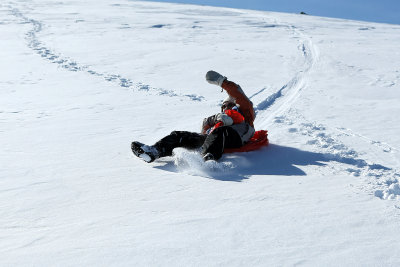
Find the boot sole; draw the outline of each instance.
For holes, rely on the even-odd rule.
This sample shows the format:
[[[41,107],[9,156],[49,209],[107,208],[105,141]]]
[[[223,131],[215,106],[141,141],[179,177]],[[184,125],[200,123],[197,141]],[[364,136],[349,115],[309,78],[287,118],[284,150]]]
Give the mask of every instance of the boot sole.
[[[138,157],[144,161],[148,163],[149,163],[155,160],[142,149],[141,146],[145,145],[139,142],[132,142],[131,145],[131,149],[134,155]]]

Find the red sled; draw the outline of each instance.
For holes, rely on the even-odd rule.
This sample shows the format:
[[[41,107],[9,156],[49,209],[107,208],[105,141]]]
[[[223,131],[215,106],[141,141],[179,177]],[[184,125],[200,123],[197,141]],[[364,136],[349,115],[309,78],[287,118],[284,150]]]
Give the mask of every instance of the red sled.
[[[245,152],[247,152],[257,150],[264,146],[266,146],[269,144],[268,135],[268,131],[266,130],[258,130],[260,131],[256,131],[254,135],[246,144],[239,148],[226,148],[224,151],[224,153]]]

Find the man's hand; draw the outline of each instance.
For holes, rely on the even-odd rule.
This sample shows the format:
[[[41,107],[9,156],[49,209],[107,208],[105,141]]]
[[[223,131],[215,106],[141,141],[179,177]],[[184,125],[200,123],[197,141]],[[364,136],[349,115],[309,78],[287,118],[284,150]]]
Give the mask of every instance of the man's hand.
[[[221,86],[223,82],[223,81],[227,78],[214,71],[211,70],[206,73],[206,79],[210,84],[214,84],[220,86]]]

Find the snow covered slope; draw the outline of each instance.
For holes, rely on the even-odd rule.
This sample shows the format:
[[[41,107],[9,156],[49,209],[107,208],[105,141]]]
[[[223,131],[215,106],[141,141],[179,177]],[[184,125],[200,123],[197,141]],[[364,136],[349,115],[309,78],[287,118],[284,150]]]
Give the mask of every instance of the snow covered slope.
[[[6,1],[0,3],[0,221],[0,266],[380,266],[399,266],[400,164],[400,26],[288,14],[196,6],[120,0],[58,1],[42,0]],[[212,68],[241,85],[257,109],[256,128],[269,130],[270,146],[259,151],[224,156],[218,164],[203,163],[195,153],[177,149],[174,157],[147,164],[134,157],[130,150],[130,142],[136,140],[151,144],[173,130],[198,131],[203,118],[217,112],[226,94],[204,80],[205,73]]]

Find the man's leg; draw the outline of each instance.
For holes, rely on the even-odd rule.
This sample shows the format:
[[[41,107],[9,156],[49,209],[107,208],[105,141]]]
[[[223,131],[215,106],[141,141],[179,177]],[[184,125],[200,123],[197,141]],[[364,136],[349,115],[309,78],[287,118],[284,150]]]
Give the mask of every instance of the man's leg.
[[[242,146],[242,141],[239,135],[235,130],[230,127],[220,127],[216,129],[210,134],[209,134],[204,142],[202,149],[202,155],[204,156],[211,152],[213,159],[218,160],[222,155],[225,148],[238,148]]]
[[[197,133],[184,131],[172,131],[171,134],[163,138],[154,144],[153,147],[156,147],[160,154],[159,157],[171,156],[174,148],[181,147],[189,149],[196,149],[201,147],[208,136]]]

